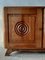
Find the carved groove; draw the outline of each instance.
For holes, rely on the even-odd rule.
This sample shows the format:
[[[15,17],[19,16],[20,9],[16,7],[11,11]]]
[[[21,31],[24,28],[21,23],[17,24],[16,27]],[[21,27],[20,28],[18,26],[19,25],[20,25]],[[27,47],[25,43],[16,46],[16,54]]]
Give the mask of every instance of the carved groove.
[[[17,22],[14,29],[17,35],[23,36],[26,35],[29,29],[27,24],[22,21],[18,22]]]

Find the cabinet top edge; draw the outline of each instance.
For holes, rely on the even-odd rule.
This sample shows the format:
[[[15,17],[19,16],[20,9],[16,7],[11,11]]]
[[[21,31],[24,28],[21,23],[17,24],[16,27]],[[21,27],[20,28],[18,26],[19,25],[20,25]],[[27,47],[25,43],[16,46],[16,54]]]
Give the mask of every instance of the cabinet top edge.
[[[3,7],[6,8],[45,8],[45,6],[6,6],[8,7]]]

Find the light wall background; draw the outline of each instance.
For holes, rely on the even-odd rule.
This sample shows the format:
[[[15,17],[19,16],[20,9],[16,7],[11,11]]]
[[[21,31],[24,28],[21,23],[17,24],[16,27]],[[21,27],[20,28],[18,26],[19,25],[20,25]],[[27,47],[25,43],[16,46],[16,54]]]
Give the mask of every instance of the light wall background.
[[[7,6],[45,6],[45,0],[0,0],[0,47],[4,47],[4,7]]]

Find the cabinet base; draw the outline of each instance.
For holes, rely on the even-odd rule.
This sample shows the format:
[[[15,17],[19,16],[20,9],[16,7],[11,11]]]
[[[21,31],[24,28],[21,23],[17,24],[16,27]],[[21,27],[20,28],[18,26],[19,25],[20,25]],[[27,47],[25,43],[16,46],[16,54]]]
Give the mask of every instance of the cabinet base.
[[[15,51],[23,52],[26,53],[24,52],[28,53],[26,52],[31,53],[45,53],[45,49],[7,49],[6,54],[5,52],[5,56],[10,56],[11,53]]]
[[[10,56],[10,54],[15,50],[11,49],[7,49],[6,54],[5,52],[5,56]]]

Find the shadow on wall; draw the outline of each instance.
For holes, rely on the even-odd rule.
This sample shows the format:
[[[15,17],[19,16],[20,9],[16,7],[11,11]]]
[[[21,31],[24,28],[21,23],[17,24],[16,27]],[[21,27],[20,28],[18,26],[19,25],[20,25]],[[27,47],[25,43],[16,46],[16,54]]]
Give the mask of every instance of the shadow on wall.
[[[3,9],[4,8],[0,7],[0,47],[3,47],[4,45],[4,20],[3,17],[4,19],[3,14]]]

